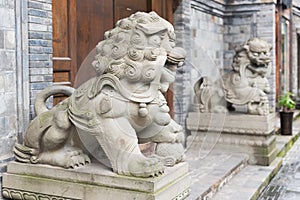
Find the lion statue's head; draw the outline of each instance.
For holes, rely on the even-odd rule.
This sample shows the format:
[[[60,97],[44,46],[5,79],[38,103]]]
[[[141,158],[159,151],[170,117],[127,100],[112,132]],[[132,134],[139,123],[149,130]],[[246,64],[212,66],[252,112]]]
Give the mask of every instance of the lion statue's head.
[[[248,41],[244,46],[245,50],[247,51],[248,57],[250,61],[253,66],[262,67],[268,67],[269,63],[271,62],[270,53],[272,46],[264,40],[256,38],[255,38],[248,40]]]
[[[173,26],[154,12],[146,13],[142,12],[138,12],[128,17],[118,21],[115,28],[106,32],[105,35],[105,39],[98,44],[96,48],[96,56],[94,61],[92,64],[97,73],[98,76],[109,73],[112,74],[120,79],[125,79],[134,82],[151,82],[155,78],[158,65],[156,62],[158,57],[162,57],[163,66],[167,63],[171,63],[178,66],[182,65],[185,57],[185,51],[179,47],[175,47],[175,34]]]
[[[268,74],[270,73],[270,65],[269,65],[271,61],[270,52],[272,48],[272,46],[264,40],[257,38],[251,38],[253,39],[249,39],[246,43],[236,50],[236,53],[233,59],[233,63],[232,66],[234,71],[242,71],[247,70],[253,75],[247,74],[250,76],[260,76],[264,77]]]

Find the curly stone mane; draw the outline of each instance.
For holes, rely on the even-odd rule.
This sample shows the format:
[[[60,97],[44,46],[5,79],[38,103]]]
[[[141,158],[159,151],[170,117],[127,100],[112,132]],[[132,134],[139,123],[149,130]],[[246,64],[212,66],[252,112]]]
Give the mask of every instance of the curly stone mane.
[[[119,78],[121,78],[125,76],[130,79],[134,79],[135,73],[141,67],[141,63],[145,60],[154,61],[161,52],[159,36],[153,38],[154,42],[157,46],[147,44],[147,37],[165,31],[170,39],[171,40],[175,40],[175,35],[174,30],[171,24],[159,16],[154,12],[147,13],[137,12],[129,17],[118,21],[115,28],[106,32],[105,33],[105,40],[99,42],[96,48],[96,56],[94,61],[92,64],[97,73],[98,76],[107,73],[112,74]]]

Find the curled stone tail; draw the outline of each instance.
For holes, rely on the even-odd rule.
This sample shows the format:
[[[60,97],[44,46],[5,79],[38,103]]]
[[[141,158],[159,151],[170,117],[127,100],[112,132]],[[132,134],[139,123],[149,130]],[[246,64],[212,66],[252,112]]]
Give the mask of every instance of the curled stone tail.
[[[48,109],[46,105],[46,100],[51,96],[57,94],[63,94],[69,96],[70,96],[74,93],[75,89],[71,87],[62,85],[54,85],[52,86],[47,88],[43,90],[37,95],[34,106],[35,111],[36,115],[38,115],[46,111],[48,111]]]

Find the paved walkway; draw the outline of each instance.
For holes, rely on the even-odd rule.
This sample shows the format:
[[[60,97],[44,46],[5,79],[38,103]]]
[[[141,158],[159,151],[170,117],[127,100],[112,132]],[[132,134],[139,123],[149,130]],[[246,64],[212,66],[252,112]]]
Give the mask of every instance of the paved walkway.
[[[260,196],[259,200],[300,200],[300,139],[298,139],[290,150],[287,154],[283,159],[283,163],[281,168],[277,175],[273,178],[269,185],[268,185]],[[299,134],[300,128],[300,118],[294,121],[293,128],[293,132],[298,132]]]

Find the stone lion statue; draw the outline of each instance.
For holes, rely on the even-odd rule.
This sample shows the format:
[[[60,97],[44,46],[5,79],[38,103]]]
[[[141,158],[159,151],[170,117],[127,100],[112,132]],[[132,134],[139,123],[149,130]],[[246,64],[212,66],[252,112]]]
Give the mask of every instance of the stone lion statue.
[[[267,115],[269,112],[269,105],[267,95],[271,91],[267,76],[270,74],[271,68],[270,64],[271,60],[270,56],[271,46],[270,44],[263,40],[258,38],[254,38],[249,40],[237,50],[233,59],[232,70],[228,73],[223,75],[222,78],[214,83],[204,84],[208,82],[208,77],[200,78],[196,83],[194,87],[196,95],[196,101],[200,106],[200,112],[224,112],[226,109],[220,109],[220,105],[215,102],[228,102],[227,103],[227,107],[230,111],[234,110],[233,104],[240,105],[247,105],[249,114]],[[224,103],[220,104],[225,108]],[[224,101],[220,100],[224,98]]]
[[[68,168],[72,168],[89,163],[93,156],[99,160],[103,157],[108,160],[108,164],[116,173],[124,175],[144,177],[160,175],[164,170],[164,166],[171,166],[184,160],[182,143],[184,139],[183,131],[180,125],[173,121],[168,113],[169,108],[163,94],[169,88],[169,84],[175,80],[175,70],[177,66],[182,66],[185,58],[185,51],[181,48],[175,46],[175,33],[172,25],[154,12],[146,13],[138,12],[129,17],[118,21],[115,28],[105,33],[105,40],[100,42],[96,47],[97,53],[92,65],[97,72],[97,76],[87,81],[76,89],[65,86],[53,86],[42,91],[37,97],[35,104],[36,118],[31,122],[25,135],[24,144],[16,144],[14,149],[17,160],[22,162],[46,164]],[[48,97],[59,92],[70,96],[50,110],[45,106],[45,102]],[[141,153],[138,143],[155,143],[155,153],[148,158]]]

